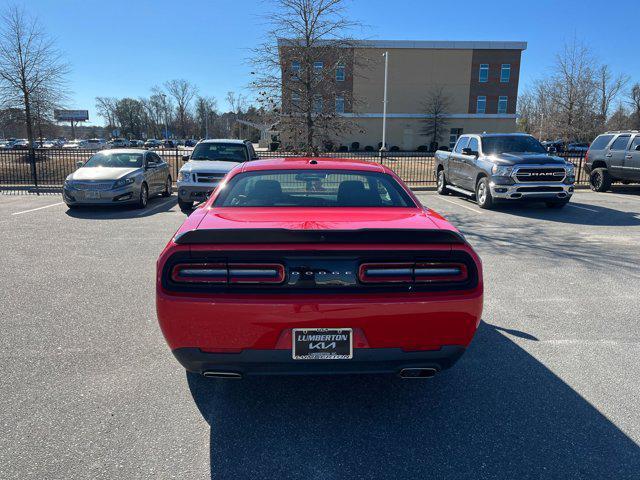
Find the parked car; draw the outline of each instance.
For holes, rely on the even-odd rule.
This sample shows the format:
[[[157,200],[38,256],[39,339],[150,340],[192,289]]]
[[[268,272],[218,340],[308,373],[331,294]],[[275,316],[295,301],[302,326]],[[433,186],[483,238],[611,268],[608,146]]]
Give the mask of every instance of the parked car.
[[[592,143],[586,155],[585,162],[585,169],[589,176],[591,189],[598,192],[604,192],[610,189],[612,183],[618,181],[625,183],[640,182],[640,131],[612,131],[598,136]]]
[[[107,144],[105,140],[103,139],[96,138],[92,138],[81,142],[81,148],[92,150],[100,150],[106,148],[107,148]]]
[[[184,144],[187,147],[195,147],[195,146],[198,142],[197,140],[193,139],[187,139]]]
[[[25,150],[29,148],[29,143],[27,139],[15,139],[11,144],[11,148],[15,150]]]
[[[157,154],[149,151],[130,149],[113,149],[101,151],[95,154],[85,163],[79,162],[79,168],[65,179],[63,190],[63,199],[69,208],[73,208],[79,205],[96,204],[105,205],[128,204],[134,204],[141,208],[146,208],[149,197],[158,194],[165,196],[170,196],[172,192],[172,181],[168,164]]]
[[[124,138],[117,138],[110,140],[108,143],[108,147],[111,148],[126,148],[130,147],[130,144],[128,140]]]
[[[170,140],[166,139],[162,141],[161,147],[164,148],[177,148],[178,146],[177,142],[173,140]]]
[[[575,153],[582,154],[588,151],[589,145],[588,143],[569,143],[566,147],[566,152],[571,153]]]
[[[134,148],[143,147],[144,144],[145,143],[141,140],[131,139],[133,140],[129,140],[130,147]]]
[[[565,143],[561,140],[557,140],[553,141],[545,141],[540,143],[543,145],[547,152],[554,153],[561,153],[565,151]]]
[[[210,193],[214,190],[229,171],[239,163],[258,159],[251,143],[245,140],[223,139],[209,139],[198,143],[190,155],[185,155],[182,160],[186,162],[180,169],[177,180],[178,201],[180,209],[187,210],[193,208],[194,202],[205,200]]]
[[[158,148],[162,146],[162,141],[155,139],[149,139],[144,142],[143,146],[146,148]]]
[[[361,161],[324,158],[265,159],[236,166],[206,204],[191,214],[166,246],[157,263],[156,302],[159,325],[175,357],[188,370],[209,377],[235,378],[256,374],[307,374],[396,373],[403,377],[428,377],[454,364],[472,340],[481,316],[484,299],[481,261],[462,235],[438,214],[422,206],[410,190],[389,168]]]
[[[64,149],[85,149],[87,144],[86,141],[82,140],[74,140],[66,143],[62,145],[63,150]]]
[[[530,135],[513,133],[515,134],[479,134],[463,135],[458,139],[452,152],[439,150],[435,154],[437,189],[438,193],[445,195],[452,191],[475,197],[479,207],[487,209],[493,207],[497,201],[527,200],[542,201],[550,208],[561,208],[568,203],[574,191],[575,175],[575,166],[562,158],[549,155],[540,142]]]

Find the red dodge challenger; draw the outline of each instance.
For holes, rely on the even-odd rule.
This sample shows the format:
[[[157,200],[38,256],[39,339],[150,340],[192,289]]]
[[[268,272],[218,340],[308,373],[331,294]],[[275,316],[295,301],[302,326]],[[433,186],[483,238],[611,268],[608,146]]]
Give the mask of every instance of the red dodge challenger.
[[[255,374],[397,373],[403,377],[428,377],[453,365],[469,345],[480,321],[483,304],[483,283],[480,259],[460,233],[440,215],[424,207],[393,171],[379,164],[328,158],[291,158],[246,162],[233,169],[206,203],[191,214],[165,248],[157,261],[157,313],[161,329],[175,357],[187,370],[211,377],[237,378]]]

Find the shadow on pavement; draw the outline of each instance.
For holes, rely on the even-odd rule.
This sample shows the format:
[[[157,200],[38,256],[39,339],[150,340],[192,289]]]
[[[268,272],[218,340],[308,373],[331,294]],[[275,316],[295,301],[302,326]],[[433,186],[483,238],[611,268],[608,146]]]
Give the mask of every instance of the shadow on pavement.
[[[238,381],[213,380],[187,373],[187,381],[195,402],[211,428],[210,439],[211,477],[216,478],[408,478],[458,479],[463,478],[576,478],[636,478],[640,468],[640,448],[601,413],[541,363],[492,326],[483,323],[472,346],[455,367],[430,380],[402,380],[393,376],[306,377],[251,378]]]
[[[80,206],[73,209],[67,209],[66,214],[72,218],[99,220],[108,220],[134,218],[142,218],[171,210],[171,209],[177,205],[177,198],[175,195],[170,198],[164,197],[154,197],[150,198],[145,209],[139,209],[132,205],[104,205]]]

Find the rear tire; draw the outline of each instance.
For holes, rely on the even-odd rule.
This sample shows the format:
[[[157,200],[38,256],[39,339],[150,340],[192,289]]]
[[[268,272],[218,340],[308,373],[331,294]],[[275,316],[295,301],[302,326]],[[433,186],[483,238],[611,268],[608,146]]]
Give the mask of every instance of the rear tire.
[[[165,188],[161,195],[164,197],[170,197],[172,193],[172,181],[171,176],[168,176],[165,183]]]
[[[449,195],[449,192],[447,188],[447,183],[444,171],[444,169],[440,169],[437,173],[437,193],[441,195]]]
[[[590,185],[592,190],[598,192],[605,192],[610,189],[612,180],[610,174],[606,168],[595,168],[590,174]]]
[[[478,180],[476,187],[476,201],[478,206],[483,209],[492,209],[494,205],[494,201],[490,191],[489,182],[487,177],[483,177]]]
[[[182,199],[178,199],[178,203],[179,207],[182,211],[189,211],[193,209],[194,202],[190,202],[181,200]]]

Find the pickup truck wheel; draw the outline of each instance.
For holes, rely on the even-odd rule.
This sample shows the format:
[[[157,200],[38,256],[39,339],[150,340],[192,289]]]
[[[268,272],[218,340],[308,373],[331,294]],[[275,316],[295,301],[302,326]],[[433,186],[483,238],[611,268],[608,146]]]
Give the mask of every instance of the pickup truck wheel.
[[[182,201],[184,200],[178,199],[178,203],[179,207],[182,211],[188,211],[193,209],[194,202]]]
[[[490,209],[493,207],[494,203],[491,193],[488,180],[485,176],[478,181],[476,188],[476,201],[478,206],[483,209]]]
[[[443,169],[442,169],[438,171],[437,176],[437,193],[441,195],[448,195],[449,193],[448,189],[447,188],[447,183],[444,171]]]
[[[610,189],[612,180],[610,175],[607,169],[603,168],[597,168],[591,171],[590,178],[590,185],[592,190],[598,192],[605,192]]]

